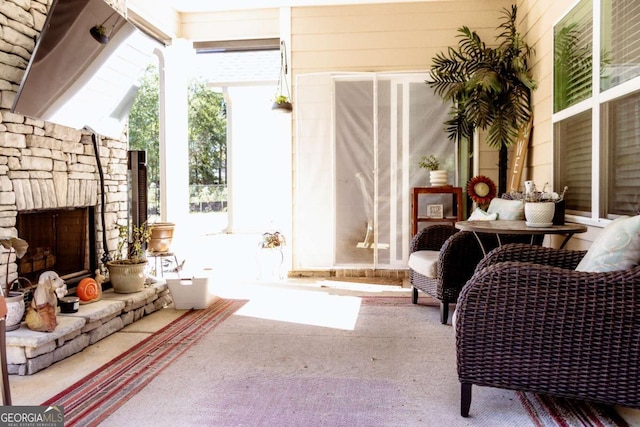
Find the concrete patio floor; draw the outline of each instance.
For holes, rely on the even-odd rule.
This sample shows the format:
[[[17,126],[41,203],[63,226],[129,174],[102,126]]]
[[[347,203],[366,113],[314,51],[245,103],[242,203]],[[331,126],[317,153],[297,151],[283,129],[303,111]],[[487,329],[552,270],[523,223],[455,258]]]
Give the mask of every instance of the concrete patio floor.
[[[257,246],[261,237],[259,233],[236,234],[225,234],[220,228],[225,226],[221,216],[199,214],[190,222],[189,231],[183,229],[175,243],[175,252],[180,262],[185,261],[185,274],[196,273],[204,268],[210,269],[213,293],[219,297],[240,299],[267,298],[270,293],[286,290],[299,290],[328,293],[334,295],[352,295],[405,296],[410,299],[410,284],[405,280],[402,287],[377,284],[370,284],[319,278],[289,278],[281,279],[272,271],[261,271],[257,256]],[[90,346],[81,352],[59,362],[40,372],[27,376],[9,376],[13,405],[38,405],[57,394],[154,333],[183,314],[186,310],[178,310],[170,306],[151,314]],[[621,414],[631,426],[640,426],[640,410],[618,408]],[[177,277],[176,273],[166,272],[165,278]]]

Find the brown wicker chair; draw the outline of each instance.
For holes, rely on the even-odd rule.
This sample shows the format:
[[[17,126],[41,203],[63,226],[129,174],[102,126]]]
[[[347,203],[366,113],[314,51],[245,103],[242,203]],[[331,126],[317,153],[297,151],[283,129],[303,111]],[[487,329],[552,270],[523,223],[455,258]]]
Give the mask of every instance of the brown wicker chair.
[[[447,324],[449,315],[449,304],[456,302],[460,291],[466,282],[472,275],[478,263],[483,257],[482,249],[478,241],[479,238],[487,251],[499,246],[499,241],[495,235],[482,233],[460,232],[454,226],[437,224],[423,228],[412,238],[410,250],[411,253],[422,250],[439,251],[437,278],[432,278],[410,269],[410,279],[412,286],[412,302],[417,305],[418,297],[418,289],[440,300],[441,324]],[[520,235],[501,235],[500,242],[531,242],[531,236]],[[537,236],[533,243],[540,245],[544,236]]]
[[[579,272],[575,268],[586,252],[555,249],[528,245],[503,245],[489,253],[460,293],[456,317],[457,367],[461,388],[461,415],[465,417],[469,414],[472,384],[525,391],[562,397],[640,408],[640,274],[640,266],[629,270],[601,273]]]

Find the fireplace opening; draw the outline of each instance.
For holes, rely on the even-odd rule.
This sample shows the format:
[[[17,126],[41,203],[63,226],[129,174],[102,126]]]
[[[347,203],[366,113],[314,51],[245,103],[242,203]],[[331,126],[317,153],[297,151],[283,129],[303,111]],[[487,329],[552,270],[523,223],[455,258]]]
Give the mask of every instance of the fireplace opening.
[[[70,291],[73,291],[77,284],[81,279],[92,275],[92,266],[96,266],[94,216],[96,210],[92,207],[29,211],[19,212],[17,220],[18,236],[26,241],[29,245],[27,253],[19,260],[18,267],[19,275],[26,278],[35,284],[42,272],[52,270],[65,280]]]

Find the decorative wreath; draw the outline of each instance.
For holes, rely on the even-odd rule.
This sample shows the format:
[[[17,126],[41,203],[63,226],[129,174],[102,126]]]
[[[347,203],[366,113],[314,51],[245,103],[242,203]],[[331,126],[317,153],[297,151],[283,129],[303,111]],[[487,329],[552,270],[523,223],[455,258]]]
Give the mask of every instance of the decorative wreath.
[[[469,180],[467,187],[467,194],[472,200],[480,206],[483,206],[489,203],[496,195],[496,185],[488,176],[478,175]]]

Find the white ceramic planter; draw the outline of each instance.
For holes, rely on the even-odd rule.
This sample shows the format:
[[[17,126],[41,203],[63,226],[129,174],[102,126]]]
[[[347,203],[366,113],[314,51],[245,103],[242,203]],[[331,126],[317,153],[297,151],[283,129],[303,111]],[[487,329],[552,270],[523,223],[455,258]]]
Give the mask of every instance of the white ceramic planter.
[[[12,291],[5,299],[7,306],[7,313],[5,323],[7,331],[18,329],[20,327],[22,319],[24,315],[25,311],[24,294],[21,292],[16,292]]]
[[[448,172],[445,170],[433,170],[431,171],[430,172],[430,182],[431,186],[443,186],[447,185],[448,181]]]
[[[526,202],[524,208],[525,217],[526,221],[526,225],[530,227],[551,227],[553,224],[553,219],[555,211],[555,203],[551,202]]]

